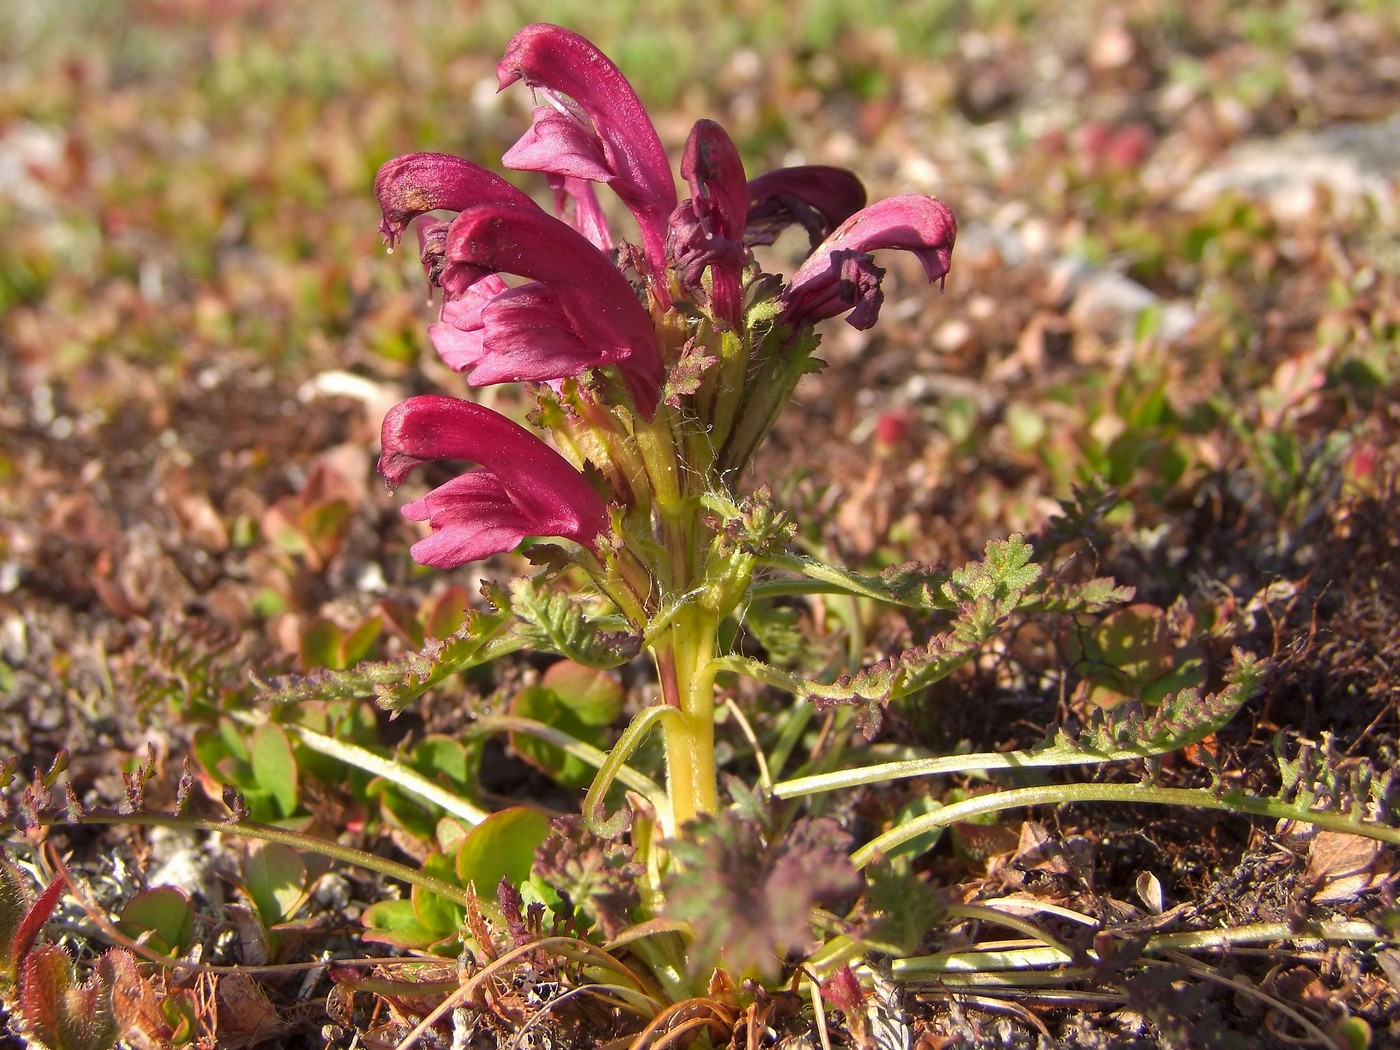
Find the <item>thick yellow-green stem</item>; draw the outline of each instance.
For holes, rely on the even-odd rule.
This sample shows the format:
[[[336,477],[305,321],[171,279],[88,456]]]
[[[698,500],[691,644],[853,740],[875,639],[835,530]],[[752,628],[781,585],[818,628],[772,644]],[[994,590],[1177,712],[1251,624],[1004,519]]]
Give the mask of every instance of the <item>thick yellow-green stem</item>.
[[[672,809],[673,833],[691,818],[717,810],[718,798],[714,749],[714,678],[709,666],[714,654],[718,619],[703,607],[695,606],[681,610],[667,633],[664,650],[658,652],[658,666],[662,674],[664,699],[679,708],[680,717],[668,719],[663,726],[667,759],[667,789]]]

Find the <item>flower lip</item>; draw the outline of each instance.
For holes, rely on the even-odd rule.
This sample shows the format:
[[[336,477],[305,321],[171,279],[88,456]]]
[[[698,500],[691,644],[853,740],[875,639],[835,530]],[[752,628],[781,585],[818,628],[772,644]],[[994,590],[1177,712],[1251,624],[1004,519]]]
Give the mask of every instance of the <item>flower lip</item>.
[[[397,486],[415,466],[436,459],[466,459],[482,464],[402,508],[406,518],[429,521],[434,533],[414,546],[413,557],[425,564],[449,567],[513,549],[527,535],[568,537],[594,550],[598,536],[608,530],[608,507],[580,472],[531,432],[484,406],[446,396],[424,395],[397,404],[384,419],[379,470],[391,487]]]
[[[474,294],[489,282],[499,284],[499,279],[488,279],[471,287],[463,298],[444,305],[442,323],[430,326],[429,336],[445,363],[455,370],[466,372],[468,381],[476,387],[505,382],[549,382],[576,375],[590,367],[609,363],[574,330],[555,295],[539,282],[494,291],[483,297]]]
[[[394,158],[382,164],[375,178],[374,190],[382,211],[381,232],[391,247],[403,233],[409,222],[419,216],[435,210],[462,211],[475,204],[493,202],[532,208],[538,207],[531,198],[502,177],[465,159],[448,154],[420,152]]]
[[[595,364],[617,364],[639,410],[650,419],[658,400],[664,371],[652,318],[625,277],[582,234],[539,209],[523,209],[504,204],[488,204],[468,209],[456,218],[448,235],[442,285],[449,296],[457,297],[488,275],[504,271],[547,286],[575,335],[595,351]],[[488,320],[489,307],[483,309],[483,319]],[[577,370],[552,377],[577,374]]]
[[[850,324],[863,330],[874,324],[881,300],[880,281],[884,271],[875,266],[869,252],[892,247],[912,252],[922,264],[930,282],[942,279],[949,271],[957,224],[949,207],[935,198],[921,195],[901,195],[877,202],[850,217],[818,247],[799,269],[783,294],[783,319],[787,324],[812,323],[851,310]]]
[[[512,38],[497,68],[499,89],[521,80],[550,99],[552,110],[536,109],[536,125],[505,156],[507,167],[591,178],[601,174],[634,214],[642,231],[644,253],[657,278],[664,272],[666,221],[678,202],[667,157],[647,113],[621,71],[588,40],[562,27],[541,23],[525,27]],[[583,170],[598,164],[588,175]]]
[[[742,160],[727,132],[718,123],[703,119],[695,125],[687,141],[681,165],[682,174],[691,187],[692,197],[679,204],[669,219],[668,248],[683,287],[693,291],[701,287],[701,275],[707,267],[711,273],[710,296],[714,315],[737,330],[742,320],[742,274],[748,258],[743,241],[748,196]]]
[[[821,165],[783,167],[760,175],[749,181],[746,241],[750,246],[771,244],[787,225],[800,224],[807,232],[813,248],[842,223],[866,205],[866,192],[859,179],[847,169]]]
[[[725,236],[735,239],[742,237],[747,216],[748,187],[741,158],[731,138],[723,126],[712,120],[702,119],[695,124],[687,141],[681,164],[682,175],[688,182],[694,198],[712,201],[717,226]]]

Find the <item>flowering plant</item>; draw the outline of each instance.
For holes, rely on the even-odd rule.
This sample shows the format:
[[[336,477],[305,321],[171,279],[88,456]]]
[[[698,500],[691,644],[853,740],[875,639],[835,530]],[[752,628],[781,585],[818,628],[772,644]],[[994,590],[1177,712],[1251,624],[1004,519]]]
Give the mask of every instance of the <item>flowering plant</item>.
[[[680,201],[657,133],[623,74],[586,39],[555,25],[531,25],[514,36],[497,68],[501,89],[522,81],[536,94],[531,128],[504,156],[506,167],[543,173],[552,191],[553,215],[501,177],[462,158],[420,152],[388,161],[374,183],[390,247],[413,226],[426,276],[444,299],[429,338],[444,362],[473,385],[528,383],[538,405],[528,421],[553,444],[486,407],[447,396],[415,396],[388,413],[379,468],[392,487],[427,460],[468,460],[480,464],[403,507],[431,530],[411,551],[418,562],[446,569],[515,549],[526,536],[540,573],[485,592],[494,609],[473,611],[460,631],[427,647],[411,666],[357,671],[386,707],[398,708],[447,675],[523,647],[560,655],[567,665],[606,670],[648,653],[659,688],[605,753],[542,716],[478,714],[478,731],[507,729],[598,767],[579,814],[545,825],[525,811],[496,814],[468,835],[456,861],[502,836],[484,827],[511,828],[518,862],[500,892],[501,915],[517,922],[527,882],[539,907],[629,946],[675,1001],[696,990],[705,970],[776,980],[784,954],[812,947],[813,915],[823,915],[827,944],[807,960],[849,1010],[861,1001],[846,961],[869,949],[912,952],[934,908],[924,887],[881,859],[926,848],[928,836],[958,819],[1006,807],[1015,792],[916,809],[858,850],[841,823],[777,803],[851,786],[960,770],[1052,765],[1157,754],[1209,733],[1245,699],[1258,672],[1242,659],[1225,690],[1201,703],[1187,690],[1148,720],[1107,722],[1081,738],[1065,734],[1021,755],[922,756],[846,769],[818,743],[796,777],[776,779],[802,740],[810,711],[837,708],[841,730],[876,736],[887,705],[955,672],[1022,612],[1096,613],[1131,594],[1107,580],[1047,580],[1033,557],[1063,541],[1052,532],[1036,547],[1020,536],[989,544],[984,560],[950,572],[910,563],[867,576],[791,550],[797,527],[764,487],[745,491],[747,468],[804,374],[819,368],[817,322],[843,315],[858,330],[875,325],[883,300],[880,249],[910,251],[932,283],[948,275],[957,228],[951,209],[933,197],[905,194],[870,204],[853,174],[826,166],[787,167],[748,180],[737,149],[721,125],[702,119],[689,134],[679,168],[691,195]],[[742,640],[772,600],[823,593],[914,610],[944,623],[928,640],[830,680],[805,678]],[[766,747],[733,697],[738,676],[792,694],[798,702]],[[727,783],[733,805],[721,805],[715,732],[721,706],[753,747],[757,784]],[[763,271],[752,252],[792,225],[805,230],[811,249],[789,280]],[[418,947],[433,940],[419,917],[386,904],[366,916],[381,938]],[[615,235],[595,192],[607,184],[634,217],[639,244]],[[658,785],[631,761],[652,729],[664,740],[664,784]],[[537,696],[529,712],[558,710]]]
[[[503,158],[507,168],[543,172],[554,192],[554,215],[486,168],[443,154],[413,154],[386,163],[375,181],[390,245],[415,225],[428,281],[442,290],[441,320],[429,329],[435,350],[474,387],[505,382],[533,383],[539,401],[534,423],[551,434],[560,453],[498,414],[465,401],[421,396],[398,406],[385,421],[380,471],[396,486],[415,465],[430,459],[470,459],[482,464],[405,507],[406,516],[428,522],[433,534],[413,547],[418,561],[444,569],[513,549],[525,535],[573,541],[554,564],[580,566],[654,657],[661,691],[669,786],[659,820],[667,836],[718,805],[713,749],[717,631],[748,596],[757,555],[785,538],[782,517],[739,489],[758,445],[786,404],[800,377],[816,366],[814,322],[846,312],[858,328],[873,325],[882,303],[881,270],[871,252],[903,248],[921,261],[931,281],[948,274],[956,227],[951,210],[929,196],[898,196],[865,208],[865,191],[852,173],[822,166],[787,168],[747,181],[738,150],[719,124],[700,121],[686,143],[680,169],[692,196],[678,202],[672,172],[652,123],[620,71],[583,37],[553,25],[533,25],[515,35],[497,69],[502,88],[523,80],[537,94],[532,125]],[[797,223],[810,235],[812,253],[787,283],[761,272],[749,250]],[[609,185],[636,219],[640,246],[617,239],[593,189]]]

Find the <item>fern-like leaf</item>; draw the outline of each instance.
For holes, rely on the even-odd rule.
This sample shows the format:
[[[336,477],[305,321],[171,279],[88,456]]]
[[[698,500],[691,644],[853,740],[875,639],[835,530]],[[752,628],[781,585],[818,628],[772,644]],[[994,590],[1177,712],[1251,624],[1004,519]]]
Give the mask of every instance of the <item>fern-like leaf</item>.
[[[373,698],[386,710],[398,711],[433,686],[456,674],[524,647],[529,641],[521,632],[512,632],[512,612],[500,609],[492,611],[471,610],[462,627],[446,638],[429,641],[422,649],[395,660],[368,661],[344,670],[320,670],[307,675],[278,679],[265,684],[261,703],[286,703],[310,700]]]
[[[518,577],[512,581],[508,606],[518,621],[514,632],[528,647],[536,651],[556,653],[578,664],[597,669],[607,669],[621,665],[631,659],[640,651],[641,638],[627,631],[622,621],[616,617],[590,618],[580,602],[569,595],[548,590],[541,581]]]

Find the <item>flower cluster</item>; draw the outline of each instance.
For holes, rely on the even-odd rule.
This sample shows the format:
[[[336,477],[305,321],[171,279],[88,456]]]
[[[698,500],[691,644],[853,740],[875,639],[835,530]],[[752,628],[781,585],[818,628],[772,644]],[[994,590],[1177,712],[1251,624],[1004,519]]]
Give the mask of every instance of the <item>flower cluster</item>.
[[[536,384],[542,407],[533,419],[552,433],[559,450],[490,409],[448,397],[417,397],[397,406],[385,421],[380,469],[392,485],[427,459],[468,459],[480,465],[406,506],[403,513],[433,529],[412,551],[418,561],[445,568],[513,549],[525,536],[560,537],[580,545],[575,555],[600,571],[628,549],[649,580],[630,585],[640,601],[656,581],[673,591],[700,573],[697,499],[707,491],[730,489],[812,359],[814,322],[845,313],[857,329],[874,324],[883,298],[874,250],[897,247],[915,253],[932,282],[947,274],[956,229],[951,210],[934,198],[907,194],[869,205],[855,175],[823,165],[785,168],[748,180],[735,144],[719,124],[702,119],[689,135],[679,168],[691,196],[680,201],[667,157],[651,121],[622,73],[587,40],[559,26],[527,26],[511,40],[497,68],[500,89],[523,80],[537,100],[529,130],[503,157],[505,167],[544,174],[553,194],[552,214],[502,177],[458,157],[422,152],[390,160],[374,183],[390,246],[414,226],[427,279],[444,293],[441,315],[428,334],[442,360],[475,387],[511,381]],[[759,270],[749,249],[772,241],[788,225],[801,225],[811,240],[812,252],[786,285]],[[640,245],[619,240],[609,227],[594,187],[609,186],[635,218]],[[656,566],[634,554],[649,535],[671,550]]]

